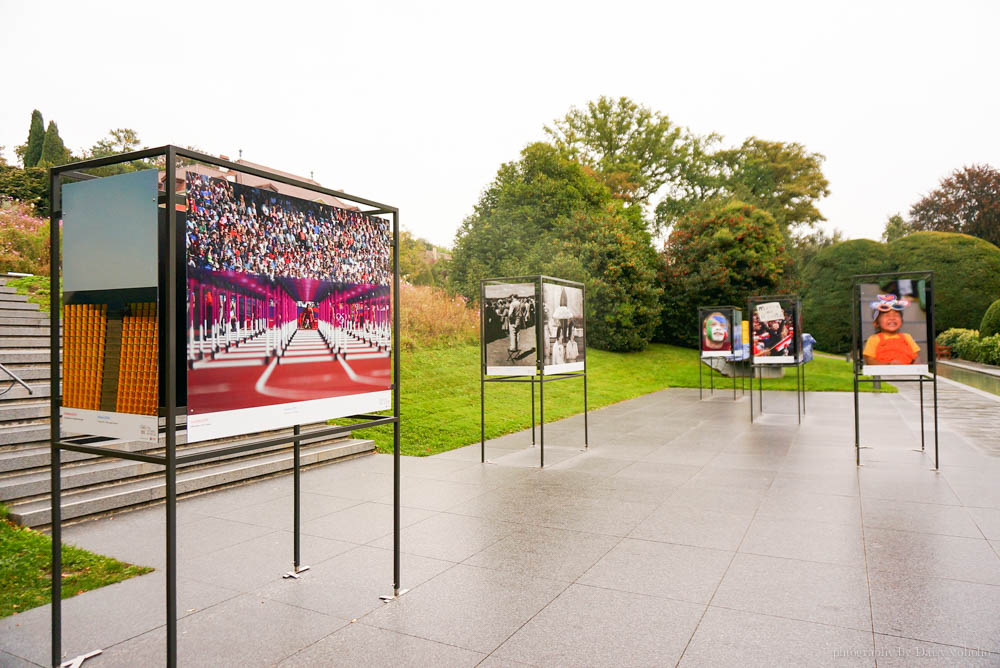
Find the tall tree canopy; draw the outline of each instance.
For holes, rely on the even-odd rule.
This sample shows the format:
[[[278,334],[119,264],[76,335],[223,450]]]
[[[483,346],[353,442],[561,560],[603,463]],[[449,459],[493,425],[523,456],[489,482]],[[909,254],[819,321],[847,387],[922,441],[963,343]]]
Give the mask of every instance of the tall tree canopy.
[[[23,147],[19,147],[19,149],[23,148],[22,157],[23,166],[27,168],[36,166],[41,157],[45,132],[45,128],[42,115],[40,111],[35,109],[32,113],[27,141]]]
[[[59,134],[57,125],[54,121],[50,121],[45,133],[41,152],[41,156],[37,164],[40,167],[46,167],[57,166],[69,162],[70,158],[70,152],[65,146]]]
[[[882,242],[892,242],[905,236],[913,231],[903,217],[898,212],[888,218],[881,237]]]
[[[617,199],[607,185],[590,170],[563,156],[559,150],[543,142],[526,146],[519,160],[502,166],[457,234],[449,275],[450,286],[473,301],[478,301],[480,278],[543,274],[585,282],[587,289],[588,345],[611,350],[641,350],[647,345],[657,321],[659,288],[655,285],[657,260],[640,214]]]
[[[616,100],[603,96],[581,108],[573,107],[563,118],[544,128],[554,145],[565,156],[594,170],[617,197],[628,203],[646,204],[663,186],[682,180],[685,168],[702,141],[686,130],[673,124],[667,116],[622,97]]]
[[[924,197],[911,207],[909,226],[915,231],[935,231],[964,233],[986,240],[1000,247],[1000,172],[989,165],[972,165],[955,170],[951,175],[942,179],[938,188]]]
[[[661,226],[666,226],[709,199],[727,200],[735,199],[768,211],[785,235],[790,238],[796,229],[811,228],[818,222],[825,220],[815,204],[829,193],[829,184],[822,171],[823,155],[810,152],[801,144],[771,141],[750,137],[739,148],[711,150],[711,143],[706,143],[691,155],[691,162],[684,171],[686,182],[657,205],[656,214]]]

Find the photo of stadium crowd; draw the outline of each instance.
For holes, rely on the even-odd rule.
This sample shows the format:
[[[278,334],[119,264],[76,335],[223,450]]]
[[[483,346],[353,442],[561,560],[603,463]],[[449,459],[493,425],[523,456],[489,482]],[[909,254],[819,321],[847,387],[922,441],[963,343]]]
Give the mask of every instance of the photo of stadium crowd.
[[[274,428],[388,407],[391,380],[391,230],[388,222],[365,214],[189,172],[187,176],[188,211],[186,217],[188,409],[188,442],[260,430],[259,420]],[[278,413],[246,411],[282,404]]]

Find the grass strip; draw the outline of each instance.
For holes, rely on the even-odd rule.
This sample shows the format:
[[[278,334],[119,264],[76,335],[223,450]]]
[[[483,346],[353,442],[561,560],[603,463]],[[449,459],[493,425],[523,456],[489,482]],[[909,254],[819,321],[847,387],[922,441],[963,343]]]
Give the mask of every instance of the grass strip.
[[[401,408],[402,414],[401,453],[413,456],[426,456],[478,442],[480,437],[479,374],[480,350],[478,345],[457,345],[452,347],[404,351],[401,358]],[[645,351],[634,353],[612,353],[588,348],[588,403],[591,410],[670,387],[698,387],[698,362],[697,351],[661,344],[652,344]],[[493,383],[486,386],[486,438],[489,439],[531,427],[531,397],[529,385]],[[851,364],[840,359],[817,358],[805,366],[807,391],[852,391],[853,381]],[[569,379],[545,384],[546,423],[583,412],[582,379]],[[357,437],[373,439],[381,452],[392,452],[392,429],[390,425],[357,432]],[[783,379],[764,379],[764,390],[794,390],[796,383],[794,371],[789,369]],[[724,391],[731,386],[732,380],[715,372],[715,384]],[[896,392],[895,388],[883,383],[881,392]],[[704,366],[704,384],[707,389],[709,368]],[[861,391],[872,391],[871,384],[864,384]]]
[[[16,525],[6,519],[7,510],[0,505],[0,618],[15,614],[49,603],[51,599],[51,537],[29,528]],[[67,599],[78,594],[150,572],[151,568],[132,565],[69,545],[62,545],[62,598]]]

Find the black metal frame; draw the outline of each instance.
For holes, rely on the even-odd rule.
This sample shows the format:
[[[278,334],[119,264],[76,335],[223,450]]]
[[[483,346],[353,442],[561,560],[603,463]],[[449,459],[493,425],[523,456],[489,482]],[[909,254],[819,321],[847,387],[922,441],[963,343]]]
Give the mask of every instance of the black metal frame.
[[[293,570],[285,576],[294,577],[308,568],[301,565],[300,442],[387,424],[393,424],[394,451],[393,594],[383,600],[400,596],[400,561],[400,357],[396,348],[399,338],[399,208],[323,187],[282,174],[252,167],[171,145],[161,147],[58,166],[50,169],[51,285],[50,346],[53,368],[50,390],[52,581],[51,632],[52,666],[59,666],[61,662],[61,521],[61,454],[63,450],[156,464],[165,467],[166,553],[166,625],[167,667],[177,666],[177,561],[176,474],[178,465],[235,453],[246,452],[292,443],[293,447],[293,535]],[[361,212],[372,215],[391,214],[393,279],[392,368],[392,416],[364,414],[347,417],[366,421],[357,424],[327,427],[303,432],[297,424],[290,435],[253,440],[188,455],[177,455],[178,413],[186,408],[177,404],[177,358],[185,354],[177,349],[177,215],[176,206],[181,201],[176,191],[177,162],[180,158],[203,163],[309,190],[370,208]],[[158,250],[166,255],[166,300],[159,303],[159,318],[165,325],[165,343],[159,350],[159,373],[166,377],[160,412],[166,423],[160,428],[166,439],[165,455],[155,455],[127,452],[85,443],[93,438],[61,439],[60,338],[60,269],[59,224],[62,214],[60,178],[65,175],[87,178],[100,178],[77,171],[158,157],[165,158],[165,192],[159,194],[158,201],[166,207],[167,247]],[[96,653],[77,658],[80,662]]]
[[[880,383],[883,379],[879,377],[866,378],[862,377],[863,360],[858,352],[861,339],[861,310],[860,287],[863,283],[871,283],[886,279],[926,280],[926,296],[925,311],[927,318],[928,370],[932,376],[929,380],[922,374],[916,374],[911,378],[893,376],[885,380],[892,383],[919,382],[920,397],[921,446],[919,452],[925,452],[924,382],[931,382],[933,391],[934,458],[935,462],[935,470],[939,470],[937,367],[937,355],[935,337],[933,271],[911,271],[856,275],[852,276],[851,299],[852,343],[854,410],[856,465],[861,466],[860,449],[872,446],[862,446],[860,442],[860,416],[859,385],[863,383]]]
[[[699,386],[699,400],[703,400],[703,369],[705,359],[727,359],[723,356],[703,358],[701,346],[702,329],[704,324],[701,315],[703,311],[728,311],[730,315],[730,343],[735,344],[737,327],[742,328],[742,316],[739,324],[732,316],[740,311],[739,307],[728,305],[722,306],[698,306],[699,338],[698,350]],[[735,346],[732,349],[731,361],[734,365],[733,386],[733,401],[737,400],[735,365],[738,363]],[[710,394],[714,397],[714,367],[709,363]],[[745,374],[739,373],[740,379],[741,396],[745,395]]]
[[[546,377],[544,370],[544,362],[542,295],[542,285],[546,282],[581,288],[583,296],[583,313],[586,320],[586,286],[582,283],[541,275],[480,279],[480,285],[481,385],[480,401],[481,406],[481,462],[485,464],[485,383],[530,383],[532,402],[532,446],[536,445],[535,430],[535,384],[539,389],[540,468],[544,468],[544,383],[571,378],[581,377],[583,381],[584,419],[584,448],[589,450],[588,404],[587,391],[587,355],[584,353],[584,368],[582,372],[553,373]],[[533,373],[525,376],[507,376],[491,377],[487,375],[485,329],[485,285],[495,283],[533,283],[535,287],[536,305],[536,365]]]
[[[801,297],[796,294],[754,296],[748,297],[747,310],[752,323],[753,308],[756,305],[773,301],[789,301],[794,302],[796,317],[795,325],[796,331],[794,335],[798,342],[794,361],[790,363],[774,364],[757,364],[755,360],[752,325],[749,333],[750,341],[750,365],[752,373],[750,384],[751,393],[750,408],[750,422],[754,421],[753,381],[755,376],[758,382],[758,414],[763,416],[763,376],[762,369],[775,367],[784,368],[794,366],[796,370],[796,391],[797,406],[796,411],[797,423],[801,424],[802,416],[806,414],[806,387],[803,342],[801,303]]]

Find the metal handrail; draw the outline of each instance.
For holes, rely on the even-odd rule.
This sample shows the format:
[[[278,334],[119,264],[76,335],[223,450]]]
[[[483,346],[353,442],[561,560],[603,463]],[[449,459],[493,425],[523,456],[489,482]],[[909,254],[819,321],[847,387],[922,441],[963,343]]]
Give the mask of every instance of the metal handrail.
[[[1,392],[0,391],[0,396],[2,396],[9,392],[14,386],[14,381],[22,386],[31,394],[33,394],[33,390],[19,377],[16,374],[1,363],[0,364],[0,369],[8,375],[10,376],[12,382],[10,386]]]

